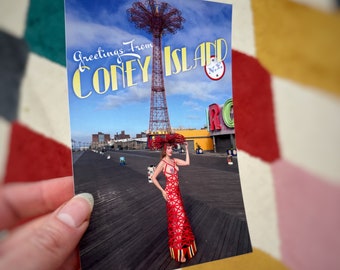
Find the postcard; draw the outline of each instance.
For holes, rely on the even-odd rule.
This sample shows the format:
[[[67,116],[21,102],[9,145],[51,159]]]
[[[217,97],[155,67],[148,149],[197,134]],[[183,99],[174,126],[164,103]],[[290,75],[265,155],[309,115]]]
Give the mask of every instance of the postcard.
[[[89,228],[80,242],[80,257],[82,269],[175,269],[231,257],[252,252],[237,163],[237,147],[234,126],[232,91],[232,60],[231,53],[232,5],[200,0],[93,1],[75,0],[65,0],[66,51],[73,165],[76,193],[89,192],[94,196],[95,204]]]

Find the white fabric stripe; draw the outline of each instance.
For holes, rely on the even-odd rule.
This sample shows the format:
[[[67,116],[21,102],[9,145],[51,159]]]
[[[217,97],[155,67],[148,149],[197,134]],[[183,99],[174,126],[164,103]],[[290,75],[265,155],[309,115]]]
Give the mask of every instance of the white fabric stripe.
[[[5,175],[5,171],[7,163],[7,159],[8,155],[10,141],[11,129],[11,124],[7,121],[4,118],[0,117],[0,147],[1,145],[0,152],[0,185],[3,181],[3,179]]]
[[[340,154],[340,126],[339,122],[340,110],[340,98],[318,90],[314,88],[301,85],[291,81],[274,76],[272,76],[272,86],[273,90],[277,135],[279,142],[282,158],[291,162],[323,178],[327,178],[332,182],[340,183],[340,170],[339,166]]]
[[[253,16],[251,5],[251,1],[247,0],[205,0],[207,1],[223,3],[231,4],[233,5],[232,18],[232,48],[236,50],[251,56],[255,57],[256,55],[255,39],[254,35]]]
[[[258,248],[271,255],[277,259],[281,259],[280,244],[280,239],[278,225],[276,201],[274,186],[274,181],[270,165],[258,158],[250,156],[248,153],[238,149],[237,155],[242,189],[243,198],[245,206],[247,221],[251,239],[252,246]]]
[[[337,7],[336,0],[292,0],[290,1],[294,2],[308,6],[312,8],[318,9],[322,11],[331,12],[336,11],[337,9]]]
[[[30,1],[24,0],[13,0],[11,1],[1,1],[0,16],[0,29],[9,33],[18,38],[23,38],[26,27],[26,18]]]
[[[20,123],[24,124],[33,130],[57,141],[71,148],[69,113],[66,72],[66,68],[30,52],[28,60],[26,72],[21,87],[18,117]]]

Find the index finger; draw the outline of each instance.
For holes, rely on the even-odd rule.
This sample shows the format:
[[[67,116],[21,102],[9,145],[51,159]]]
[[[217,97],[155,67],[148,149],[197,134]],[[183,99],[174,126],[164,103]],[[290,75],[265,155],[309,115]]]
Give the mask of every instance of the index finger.
[[[58,208],[61,204],[70,199],[74,195],[73,178],[71,175],[66,177],[58,178],[53,179],[27,183],[17,183],[5,184],[0,187],[0,230],[4,229],[8,229],[14,226],[21,221],[48,213]]]

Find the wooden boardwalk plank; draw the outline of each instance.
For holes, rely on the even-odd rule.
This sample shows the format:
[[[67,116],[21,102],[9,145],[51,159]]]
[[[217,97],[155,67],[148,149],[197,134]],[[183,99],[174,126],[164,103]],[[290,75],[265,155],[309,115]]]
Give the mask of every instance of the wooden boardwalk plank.
[[[236,166],[228,167],[224,159],[212,157],[191,156],[191,166],[180,168],[180,184],[186,210],[195,235],[198,251],[195,257],[183,264],[176,262],[170,258],[168,247],[166,212],[165,202],[160,193],[154,186],[147,181],[147,167],[152,164],[157,164],[159,160],[159,153],[129,151],[131,152],[110,152],[111,160],[106,157],[92,152],[86,152],[75,162],[74,171],[77,180],[76,187],[76,192],[90,192],[94,194],[95,204],[89,228],[82,240],[80,245],[83,269],[173,269],[251,252],[250,240],[244,210],[241,189]],[[124,167],[118,164],[120,155],[125,155],[127,163]],[[163,186],[165,182],[164,177],[160,181]]]

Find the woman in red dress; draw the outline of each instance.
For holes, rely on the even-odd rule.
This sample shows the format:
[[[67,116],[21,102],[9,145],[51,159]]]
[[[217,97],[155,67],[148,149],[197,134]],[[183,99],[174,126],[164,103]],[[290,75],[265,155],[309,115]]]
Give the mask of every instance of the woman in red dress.
[[[168,225],[168,240],[171,257],[177,261],[185,263],[187,258],[190,259],[195,255],[197,250],[193,233],[186,213],[184,207],[179,187],[178,170],[179,170],[178,166],[185,166],[190,165],[190,159],[188,150],[188,146],[183,136],[178,134],[169,134],[164,138],[159,138],[154,142],[153,146],[162,149],[162,157],[153,174],[152,180],[155,185],[161,192],[166,201]],[[178,143],[183,143],[185,146],[186,156],[185,160],[172,157],[173,147]],[[164,190],[156,178],[162,171],[166,178],[166,186]]]

